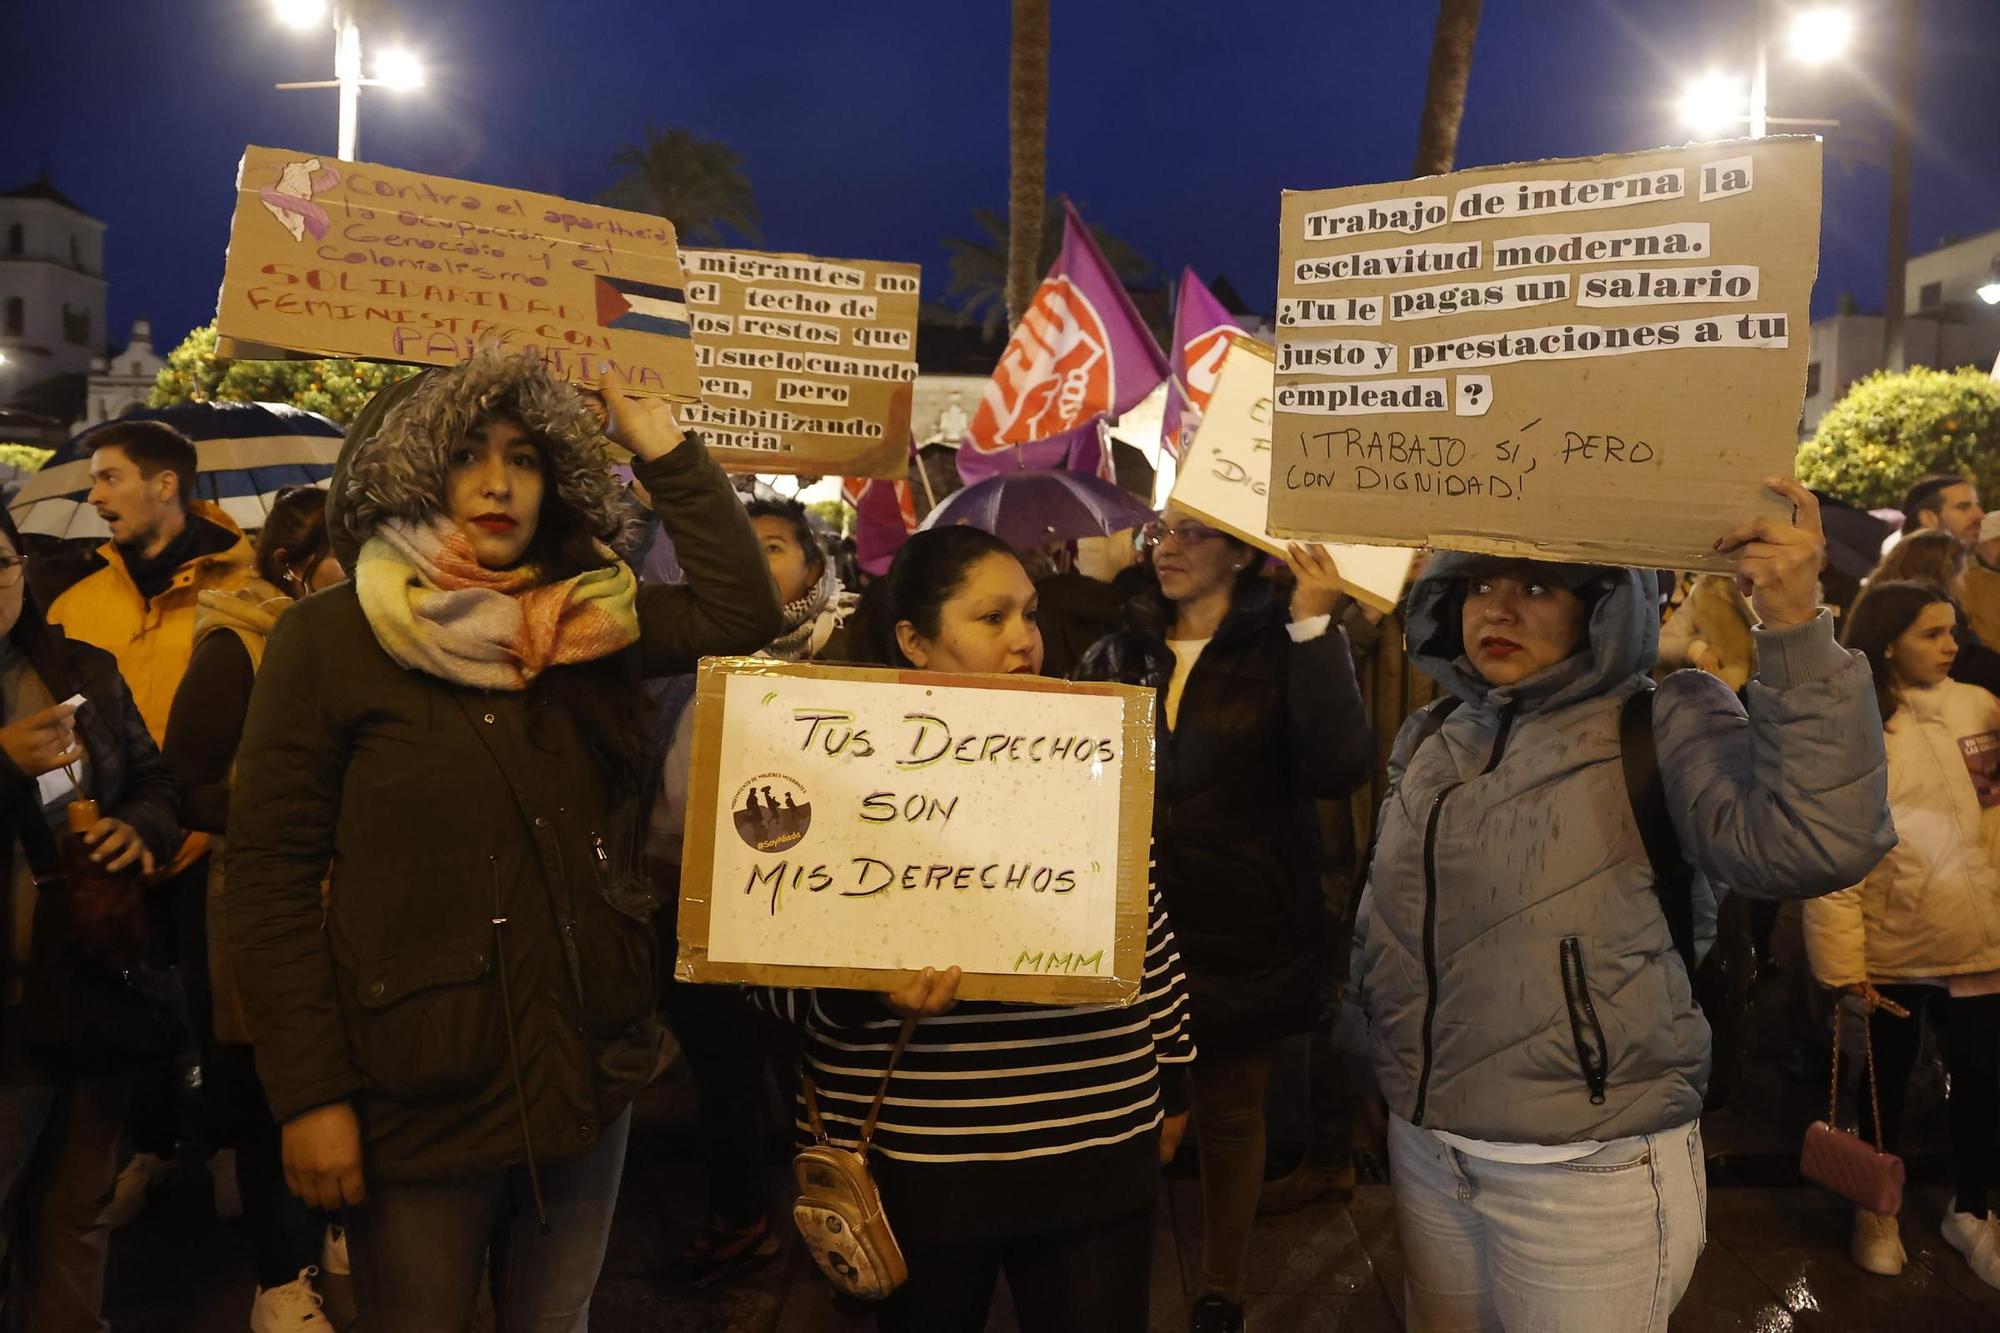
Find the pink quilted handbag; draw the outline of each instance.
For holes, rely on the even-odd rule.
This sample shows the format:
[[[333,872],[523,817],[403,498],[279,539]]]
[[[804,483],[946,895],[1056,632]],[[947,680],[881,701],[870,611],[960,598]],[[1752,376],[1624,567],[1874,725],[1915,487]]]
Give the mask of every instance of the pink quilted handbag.
[[[1832,1088],[1828,1118],[1810,1124],[1803,1139],[1799,1172],[1867,1211],[1893,1217],[1900,1211],[1905,1180],[1905,1165],[1901,1158],[1880,1148],[1881,1120],[1871,1039],[1864,1019],[1864,1046],[1877,1140],[1875,1145],[1837,1126],[1838,1072],[1840,1049],[1840,1005],[1834,1011]]]

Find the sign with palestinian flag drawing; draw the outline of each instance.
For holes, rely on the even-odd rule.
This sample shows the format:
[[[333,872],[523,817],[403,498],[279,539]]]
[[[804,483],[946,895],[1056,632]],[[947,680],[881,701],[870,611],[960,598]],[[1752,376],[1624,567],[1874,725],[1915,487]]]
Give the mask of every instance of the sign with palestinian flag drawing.
[[[676,233],[666,219],[521,191],[278,149],[249,147],[242,158],[217,322],[221,355],[241,357],[333,356],[434,365],[456,365],[485,341],[532,349],[562,378],[691,402],[698,396],[696,361]]]
[[[734,250],[685,249],[682,253],[686,298],[700,379],[701,401],[681,414],[725,466],[734,470],[873,478],[903,477],[908,464],[921,271],[917,265]]]

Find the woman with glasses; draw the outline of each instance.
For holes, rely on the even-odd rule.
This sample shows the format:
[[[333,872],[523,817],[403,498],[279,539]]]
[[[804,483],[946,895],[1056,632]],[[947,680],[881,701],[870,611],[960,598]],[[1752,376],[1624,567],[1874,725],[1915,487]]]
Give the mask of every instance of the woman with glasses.
[[[256,545],[256,578],[238,589],[200,593],[191,658],[170,710],[162,754],[181,789],[181,818],[186,828],[213,835],[206,899],[207,967],[190,970],[190,1013],[202,1042],[203,1102],[219,1144],[233,1146],[247,1239],[258,1276],[251,1327],[317,1329],[319,1301],[306,1270],[317,1262],[343,1269],[338,1245],[323,1259],[320,1229],[310,1213],[285,1189],[278,1129],[255,1073],[250,1037],[220,928],[220,838],[226,831],[234,766],[258,666],[270,631],[299,598],[346,581],[346,571],[331,550],[325,516],[326,493],[315,486],[289,487],[275,498]]]
[[[1288,598],[1262,576],[1263,555],[1247,544],[1170,508],[1145,534],[1158,584],[1134,601],[1123,626],[1089,650],[1074,676],[1151,686],[1160,693],[1154,833],[1159,887],[1186,964],[1198,1055],[1193,1068],[1194,1129],[1201,1161],[1204,1214],[1202,1273],[1191,1327],[1198,1333],[1241,1329],[1244,1267],[1265,1162],[1264,1099],[1276,1042],[1317,1022],[1327,938],[1315,799],[1345,795],[1367,778],[1375,747],[1344,631],[1332,622],[1347,596],[1325,551],[1293,545],[1286,555],[1295,583]]]
[[[13,1327],[46,1330],[99,1329],[109,1231],[100,1218],[116,1177],[119,1139],[135,1078],[99,1059],[72,1071],[64,1048],[34,1042],[23,1029],[32,1023],[46,1039],[54,1014],[27,993],[30,969],[44,984],[54,974],[75,979],[107,965],[78,954],[56,899],[42,900],[36,864],[54,861],[57,842],[68,833],[67,806],[81,795],[97,801],[103,818],[82,836],[95,862],[112,872],[131,872],[130,895],[139,895],[136,877],[166,863],[180,843],[173,784],[112,656],[52,628],[23,580],[20,536],[11,517],[0,509],[0,812],[6,879],[0,902],[5,950],[0,956],[0,1212],[13,1220],[8,1248],[12,1272],[0,1274]],[[34,996],[58,995],[63,986],[37,985]]]

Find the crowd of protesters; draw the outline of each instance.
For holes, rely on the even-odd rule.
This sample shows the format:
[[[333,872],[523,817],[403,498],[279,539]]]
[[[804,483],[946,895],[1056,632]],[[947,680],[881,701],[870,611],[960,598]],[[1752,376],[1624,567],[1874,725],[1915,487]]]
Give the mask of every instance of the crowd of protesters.
[[[698,1092],[705,1219],[665,1272],[701,1288],[772,1259],[785,1225],[767,1212],[767,1079],[837,1143],[872,1130],[871,1162],[910,1273],[877,1311],[884,1330],[981,1330],[1003,1274],[1025,1328],[1098,1332],[1147,1328],[1160,1170],[1189,1138],[1201,1178],[1201,1261],[1189,1320],[1197,1333],[1240,1331],[1255,1216],[1350,1190],[1356,1108],[1381,1111],[1413,1329],[1665,1329],[1706,1235],[1702,1111],[1733,1052],[1703,977],[1745,920],[1733,904],[1801,899],[1812,977],[1860,1018],[1882,1086],[1862,1130],[1894,1150],[1928,1018],[1943,1031],[1954,1194],[1943,1236],[2000,1287],[2000,697],[2000,536],[1967,478],[1931,477],[1910,492],[1905,529],[1853,604],[1825,595],[1819,501],[1787,479],[1716,543],[1732,572],[1699,576],[1669,611],[1652,571],[1437,552],[1390,613],[1355,604],[1326,551],[1295,545],[1279,560],[1172,507],[1144,532],[1114,595],[1055,551],[1021,552],[966,526],[915,533],[868,588],[853,587],[796,502],[743,498],[663,402],[577,390],[530,359],[488,352],[384,390],[352,425],[330,486],[279,495],[254,544],[218,509],[193,502],[194,449],[167,427],[121,422],[92,435],[92,501],[112,535],[80,582],[51,589],[0,514],[0,798],[10,813],[0,1147],[12,1327],[98,1330],[110,1229],[136,1213],[185,1140],[212,1148],[218,1209],[241,1210],[257,1332],[328,1328],[315,1278],[347,1271],[368,1330],[465,1329],[487,1289],[501,1328],[585,1329],[624,1170],[634,1102],[679,1049]],[[691,669],[703,655],[745,654],[961,674],[1050,673],[1156,691],[1156,776],[1145,978],[1130,1008],[959,1002],[957,960],[941,956],[894,992],[718,988],[669,979],[689,793]],[[1300,1051],[1305,1159],[1273,1185],[1269,1114]],[[1856,1212],[1853,1261],[1888,1276],[1905,1262],[1897,1218]],[[201,1068],[202,1123],[176,1119],[188,1048]],[[182,984],[191,1034],[161,1030],[176,1007],[141,983]],[[925,1095],[878,1098],[888,1077],[920,1082]],[[634,455],[623,481],[606,460],[607,438]]]

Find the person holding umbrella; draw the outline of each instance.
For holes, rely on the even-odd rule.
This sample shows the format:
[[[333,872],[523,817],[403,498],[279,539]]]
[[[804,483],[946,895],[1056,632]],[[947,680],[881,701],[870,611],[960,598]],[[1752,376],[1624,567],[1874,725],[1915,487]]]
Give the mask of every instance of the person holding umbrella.
[[[1286,556],[1295,583],[1288,597],[1262,576],[1264,555],[1246,543],[1170,507],[1145,533],[1159,582],[1131,604],[1124,626],[1089,649],[1073,677],[1152,686],[1160,695],[1154,831],[1160,893],[1181,940],[1200,1055],[1193,1067],[1193,1126],[1202,1166],[1204,1231],[1201,1274],[1192,1326],[1199,1333],[1241,1330],[1244,1271],[1265,1165],[1264,1096],[1278,1041],[1319,1023],[1330,930],[1319,878],[1322,864],[1316,799],[1344,796],[1366,780],[1376,748],[1345,631],[1332,622],[1348,597],[1325,550],[1292,545]]]

